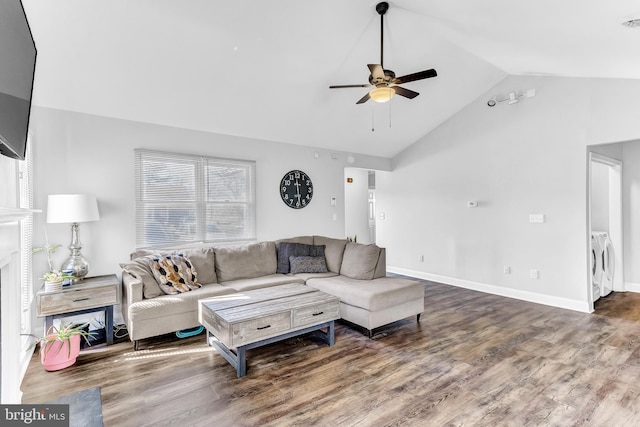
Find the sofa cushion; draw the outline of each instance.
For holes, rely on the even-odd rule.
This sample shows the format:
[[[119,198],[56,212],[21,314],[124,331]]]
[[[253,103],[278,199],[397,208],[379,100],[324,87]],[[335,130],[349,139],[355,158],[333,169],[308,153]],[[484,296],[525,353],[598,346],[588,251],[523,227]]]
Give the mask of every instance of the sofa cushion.
[[[195,313],[194,315],[197,319],[198,305],[198,301],[203,298],[236,293],[233,289],[222,286],[218,284],[208,284],[189,292],[173,295],[168,295],[164,294],[156,298],[148,299],[134,303],[129,306],[129,317],[131,321],[147,319],[161,319],[168,316],[186,313]],[[160,333],[166,333],[166,327],[160,326]]]
[[[154,277],[162,291],[166,294],[176,294],[191,291],[189,290],[200,288],[201,286],[197,279],[197,273],[188,259],[182,255],[177,254],[175,255],[168,255],[161,257],[152,257],[149,264]]]
[[[353,279],[368,280],[373,280],[380,253],[380,248],[374,244],[370,244],[366,245],[352,242],[348,242],[345,247],[344,254],[340,270],[340,274]]]
[[[277,249],[278,262],[277,273],[284,274],[290,273],[290,257],[292,256],[296,257],[300,256],[325,257],[325,245],[310,245],[301,243],[289,242],[282,242],[276,245]]]
[[[217,276],[215,270],[215,258],[214,249],[211,247],[204,247],[202,248],[193,248],[185,249],[181,251],[177,251],[177,253],[183,253],[190,261],[197,272],[198,282],[201,284],[217,283]]]
[[[296,273],[295,276],[301,279],[305,282],[310,279],[315,278],[319,278],[334,277],[338,275],[338,273],[328,271],[325,273]]]
[[[226,282],[220,282],[223,286],[238,292],[243,291],[293,283],[297,283],[304,284],[304,282],[301,278],[291,275],[274,274],[266,276],[252,278],[235,280]]]
[[[261,242],[241,246],[219,247],[214,248],[215,254],[215,263],[217,278],[219,283],[234,280],[257,277],[275,274],[277,269],[277,262],[275,242]]]
[[[136,258],[124,263],[120,263],[120,267],[126,272],[138,279],[143,283],[143,294],[144,298],[154,298],[165,294],[160,288],[151,270],[150,263],[152,258],[159,256],[157,255],[149,255]]]
[[[424,286],[420,282],[406,279],[391,277],[379,278],[371,280],[362,280],[354,279],[343,276],[336,276],[331,278],[313,278],[306,281],[307,285],[340,298],[341,302],[370,311],[377,311],[391,307],[410,301],[418,299],[424,299]]]
[[[327,271],[325,257],[321,256],[291,256],[290,258],[291,274],[302,273],[326,273]]]
[[[327,269],[332,272],[339,273],[343,259],[344,250],[347,242],[346,239],[337,239],[320,236],[314,236],[314,245],[318,246],[325,245],[325,254]]]

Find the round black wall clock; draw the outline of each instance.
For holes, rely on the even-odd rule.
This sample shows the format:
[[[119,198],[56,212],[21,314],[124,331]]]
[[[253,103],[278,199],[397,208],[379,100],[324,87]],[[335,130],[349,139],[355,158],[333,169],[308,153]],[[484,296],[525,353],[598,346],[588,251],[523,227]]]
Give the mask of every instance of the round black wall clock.
[[[293,170],[285,174],[280,183],[280,194],[283,201],[286,205],[294,209],[299,209],[303,208],[309,204],[313,195],[313,186],[310,177],[305,173],[299,170]]]

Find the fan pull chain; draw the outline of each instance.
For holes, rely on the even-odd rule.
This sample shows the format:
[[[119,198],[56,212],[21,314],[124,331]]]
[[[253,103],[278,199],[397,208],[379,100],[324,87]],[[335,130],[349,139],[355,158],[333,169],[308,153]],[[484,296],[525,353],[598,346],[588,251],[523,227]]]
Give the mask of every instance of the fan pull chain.
[[[374,112],[375,111],[371,110],[372,124],[372,126],[371,131],[373,132],[375,131],[374,118]]]
[[[389,128],[391,128],[391,102],[388,102],[389,110],[388,109],[389,113]]]

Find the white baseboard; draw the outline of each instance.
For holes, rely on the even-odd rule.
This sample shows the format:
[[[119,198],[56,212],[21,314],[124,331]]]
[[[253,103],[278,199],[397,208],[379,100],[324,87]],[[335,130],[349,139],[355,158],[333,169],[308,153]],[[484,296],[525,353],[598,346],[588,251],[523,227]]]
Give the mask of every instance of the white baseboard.
[[[626,282],[625,283],[625,291],[634,292],[640,292],[640,283]]]
[[[588,313],[592,311],[588,302],[584,301],[570,299],[514,289],[461,279],[418,271],[397,267],[387,266],[387,271],[394,273],[468,289],[482,292],[526,301],[566,309]],[[640,293],[640,284],[635,284],[635,285]]]

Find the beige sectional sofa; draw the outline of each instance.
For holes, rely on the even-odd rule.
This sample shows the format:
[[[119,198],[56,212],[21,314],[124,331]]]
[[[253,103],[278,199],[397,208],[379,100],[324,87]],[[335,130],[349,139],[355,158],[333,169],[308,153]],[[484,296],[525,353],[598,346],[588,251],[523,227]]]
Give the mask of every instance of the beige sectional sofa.
[[[198,299],[233,294],[249,290],[291,283],[301,283],[338,297],[341,301],[340,307],[342,319],[365,328],[371,337],[373,329],[416,314],[418,321],[424,309],[424,288],[421,282],[386,276],[386,250],[375,245],[366,245],[320,236],[301,236],[295,238],[240,245],[155,251],[144,250],[132,253],[130,261],[122,263],[122,310],[130,338],[137,350],[139,340],[198,326]],[[201,287],[183,293],[167,294],[161,287],[153,271],[153,261],[169,254],[181,254],[188,260]],[[297,265],[310,258],[287,257],[290,253],[309,251],[318,252],[312,261],[314,271],[318,264],[327,266],[324,272],[306,272],[304,264]],[[294,268],[303,271],[288,271],[290,259]]]

